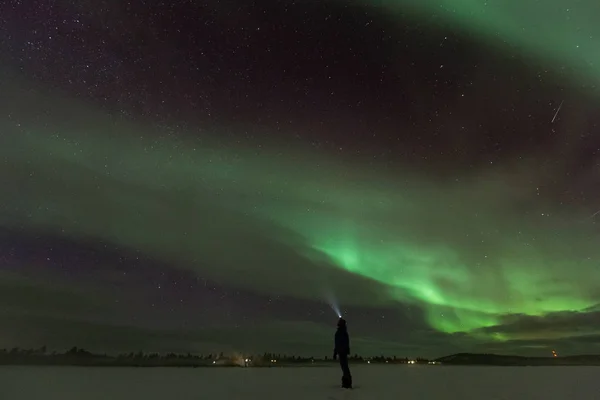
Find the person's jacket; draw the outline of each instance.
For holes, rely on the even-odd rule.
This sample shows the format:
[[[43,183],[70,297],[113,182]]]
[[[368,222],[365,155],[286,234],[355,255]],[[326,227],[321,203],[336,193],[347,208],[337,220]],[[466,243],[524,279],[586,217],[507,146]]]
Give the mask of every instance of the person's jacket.
[[[349,337],[346,326],[339,326],[335,334],[335,339],[334,358],[338,355],[350,355],[350,344]]]

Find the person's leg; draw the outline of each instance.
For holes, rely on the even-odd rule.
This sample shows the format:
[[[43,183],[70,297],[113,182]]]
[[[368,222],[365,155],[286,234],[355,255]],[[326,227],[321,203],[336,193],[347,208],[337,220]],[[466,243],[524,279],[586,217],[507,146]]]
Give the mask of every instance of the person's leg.
[[[348,367],[348,387],[351,388],[353,387],[353,381],[352,376]]]
[[[346,371],[348,367],[348,358],[349,357],[344,354],[340,354],[340,367],[342,370],[342,386],[343,388],[348,387],[348,381],[347,383]]]
[[[346,369],[345,373],[347,377],[348,387],[351,388],[352,388],[352,377],[351,372],[349,368],[348,360],[346,360]]]
[[[346,358],[346,362],[344,365],[344,378],[346,381],[346,386],[344,387],[351,388],[352,386],[352,375],[350,372],[350,367],[348,364],[348,358]]]
[[[343,374],[342,381],[342,385],[345,389],[346,388],[352,387],[352,379],[349,368],[348,360],[348,356],[346,355],[340,355],[340,364]]]
[[[338,354],[340,367],[343,373],[342,380],[342,387],[345,387],[345,370],[344,363],[345,355],[340,354],[339,356]]]

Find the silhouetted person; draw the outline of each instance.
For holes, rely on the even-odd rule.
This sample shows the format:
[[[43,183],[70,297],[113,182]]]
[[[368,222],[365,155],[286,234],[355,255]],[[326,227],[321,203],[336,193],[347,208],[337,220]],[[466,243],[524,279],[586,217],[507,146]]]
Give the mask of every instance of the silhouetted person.
[[[335,334],[335,345],[333,357],[336,359],[338,355],[341,369],[343,373],[342,380],[342,388],[352,388],[352,378],[348,363],[348,357],[350,353],[350,342],[346,322],[343,318],[339,318],[337,325],[337,330]]]

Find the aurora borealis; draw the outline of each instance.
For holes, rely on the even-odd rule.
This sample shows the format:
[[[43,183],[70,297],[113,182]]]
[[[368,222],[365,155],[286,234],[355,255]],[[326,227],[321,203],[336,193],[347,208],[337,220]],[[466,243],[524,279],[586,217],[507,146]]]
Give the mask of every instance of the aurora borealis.
[[[600,232],[597,228],[599,156],[598,40],[600,29],[592,17],[599,6],[590,1],[506,2],[460,1],[387,1],[361,5],[338,1],[321,4],[212,4],[102,5],[38,2],[32,8],[4,6],[0,98],[1,201],[0,302],[0,345],[84,346],[106,350],[164,349],[178,351],[257,350],[305,353],[329,351],[335,316],[328,303],[337,302],[348,320],[357,352],[436,355],[462,350],[546,355],[549,351],[592,353],[598,346]]]
[[[496,42],[503,42],[533,57],[539,57],[553,61],[563,69],[569,69],[573,79],[579,79],[582,86],[596,87],[600,74],[600,57],[595,50],[600,32],[592,17],[600,12],[600,4],[584,1],[553,1],[542,4],[535,0],[517,1],[447,0],[443,1],[429,0],[419,2],[408,0],[384,0],[375,4],[400,12],[415,12],[431,20],[439,19],[452,22],[464,30],[479,35],[487,41],[490,46],[494,46]]]

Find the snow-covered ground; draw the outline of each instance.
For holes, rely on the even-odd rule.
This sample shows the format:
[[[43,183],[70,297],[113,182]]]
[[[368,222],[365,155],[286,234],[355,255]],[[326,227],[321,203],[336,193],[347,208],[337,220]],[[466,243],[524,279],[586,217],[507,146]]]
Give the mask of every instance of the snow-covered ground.
[[[273,399],[295,399],[325,400],[358,399],[378,400],[407,398],[432,400],[437,399],[451,400],[534,399],[552,400],[557,399],[600,399],[600,368],[588,367],[465,367],[423,366],[365,366],[353,367],[355,390],[349,391],[339,388],[340,372],[337,368],[274,368],[270,369],[216,368],[84,368],[62,367],[0,367],[0,400],[22,399],[49,400],[152,400]]]

